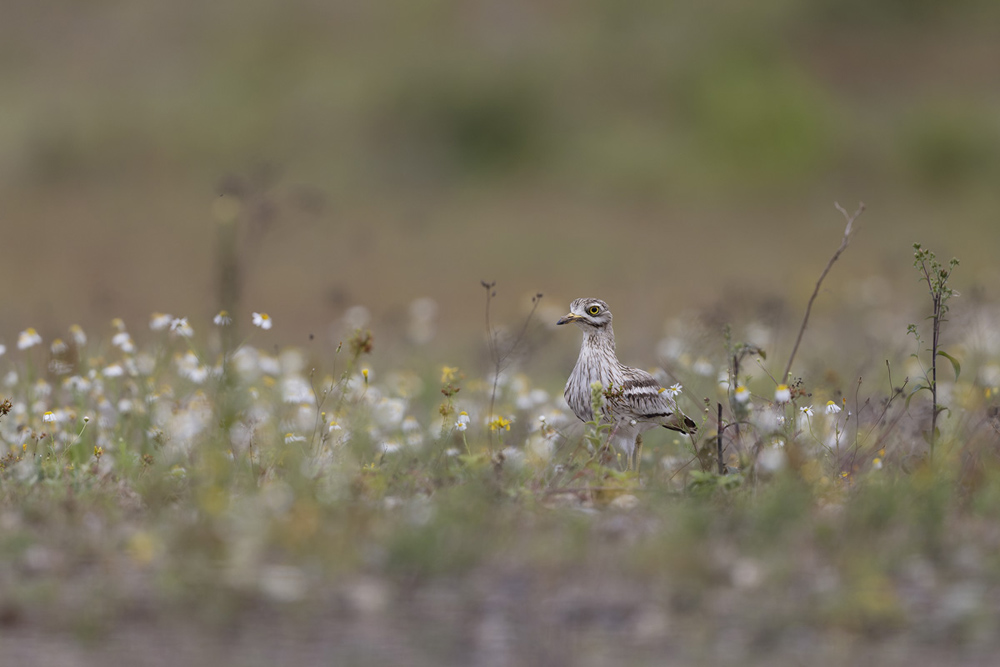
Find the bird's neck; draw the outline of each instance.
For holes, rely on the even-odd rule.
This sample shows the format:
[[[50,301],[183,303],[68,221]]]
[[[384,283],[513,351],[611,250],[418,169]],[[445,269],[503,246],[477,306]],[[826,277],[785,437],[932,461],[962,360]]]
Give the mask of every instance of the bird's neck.
[[[583,343],[581,355],[586,348],[599,350],[617,359],[615,352],[615,340],[612,326],[609,324],[601,328],[588,328],[583,331]]]

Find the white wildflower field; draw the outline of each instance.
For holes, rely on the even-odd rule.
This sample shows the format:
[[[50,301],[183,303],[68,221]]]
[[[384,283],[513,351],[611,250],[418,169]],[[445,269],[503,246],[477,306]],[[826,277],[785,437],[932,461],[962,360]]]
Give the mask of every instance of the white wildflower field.
[[[0,17],[0,393],[0,667],[522,667],[980,667],[1000,662],[1000,1],[820,0],[743,2],[478,0],[75,2],[7,2]]]
[[[667,431],[648,441],[639,470],[626,470],[621,453],[607,448],[609,424],[580,424],[561,398],[562,377],[532,377],[532,355],[518,352],[528,339],[543,337],[572,354],[578,340],[540,319],[537,294],[522,326],[487,327],[484,373],[468,372],[446,358],[388,367],[379,359],[378,332],[360,328],[322,352],[269,344],[282,325],[263,312],[221,312],[202,320],[154,313],[146,323],[111,322],[103,332],[68,326],[64,338],[49,340],[27,327],[0,360],[3,387],[0,537],[4,558],[0,615],[6,660],[53,665],[60,655],[89,655],[82,664],[641,664],[788,664],[880,659],[890,664],[935,664],[955,656],[975,660],[997,650],[1000,453],[1000,310],[994,303],[958,304],[948,266],[917,245],[914,260],[932,309],[930,321],[895,331],[899,346],[837,375],[826,357],[844,340],[837,330],[807,335],[798,360],[784,376],[766,352],[778,331],[757,319],[700,329],[684,317],[668,322],[652,373],[700,427],[692,437]],[[875,337],[894,335],[880,308],[872,308],[845,324]],[[615,388],[595,388],[598,405]],[[421,319],[421,341],[434,335]],[[495,286],[485,283],[488,310]]]

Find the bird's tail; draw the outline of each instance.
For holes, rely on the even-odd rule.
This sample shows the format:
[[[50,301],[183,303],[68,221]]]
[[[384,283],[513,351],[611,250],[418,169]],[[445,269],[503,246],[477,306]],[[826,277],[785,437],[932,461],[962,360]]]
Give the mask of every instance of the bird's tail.
[[[697,430],[697,424],[690,418],[678,411],[664,419],[662,424],[665,428],[687,434],[694,434]]]

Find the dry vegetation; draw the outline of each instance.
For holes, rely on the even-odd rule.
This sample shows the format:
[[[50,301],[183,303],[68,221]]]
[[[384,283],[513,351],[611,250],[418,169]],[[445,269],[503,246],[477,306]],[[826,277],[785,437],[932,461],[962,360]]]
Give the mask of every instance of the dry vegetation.
[[[323,356],[267,345],[274,321],[263,313],[221,313],[210,323],[154,314],[140,346],[120,319],[104,337],[72,327],[66,340],[45,341],[29,328],[7,354],[0,434],[8,451],[0,467],[3,569],[0,614],[6,654],[32,660],[185,664],[385,664],[773,664],[882,660],[890,664],[974,663],[996,651],[1000,532],[997,524],[1000,363],[997,308],[986,303],[960,310],[960,326],[947,320],[952,270],[918,246],[915,259],[935,311],[908,360],[892,357],[865,369],[855,384],[794,369],[818,367],[807,340],[786,379],[765,354],[771,332],[761,322],[747,322],[698,338],[688,322],[676,321],[659,346],[661,379],[702,422],[698,437],[669,436],[646,448],[642,473],[624,472],[603,449],[606,426],[577,424],[557,393],[533,381],[529,356],[517,353],[542,331],[533,318],[542,296],[510,337],[488,317],[496,286],[486,283],[488,376],[415,358],[412,364],[380,362],[376,334],[360,329]]]
[[[60,665],[608,665],[992,664],[1000,647],[1000,275],[996,272],[1000,167],[995,0],[878,0],[539,3],[534,0],[491,2],[184,0],[154,5],[64,2],[7,6],[0,28],[0,180],[3,306],[0,359],[0,663]],[[580,341],[554,323],[572,297],[599,296],[613,305],[621,360],[653,372],[701,426],[695,438],[649,432],[640,473],[624,472],[601,424],[579,424],[560,397]],[[826,266],[842,226],[828,200],[861,197],[872,207]],[[939,260],[912,241],[964,258],[960,267]]]

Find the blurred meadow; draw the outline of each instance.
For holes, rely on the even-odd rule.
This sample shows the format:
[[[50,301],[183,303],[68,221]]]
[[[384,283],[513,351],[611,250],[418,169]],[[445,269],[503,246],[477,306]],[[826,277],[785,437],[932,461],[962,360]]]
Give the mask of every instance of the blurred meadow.
[[[986,0],[766,0],[750,3],[472,1],[125,3],[12,3],[0,23],[0,280],[5,286],[0,327],[0,604],[0,647],[7,661],[59,665],[306,665],[987,664],[1000,646],[1000,416],[1000,39],[1000,4]],[[607,427],[579,424],[561,397],[579,348],[579,333],[553,324],[579,296],[599,296],[612,306],[621,361],[649,369],[701,426],[695,438],[650,432],[641,471],[627,471],[601,446]],[[845,215],[865,203],[845,250],[821,285],[790,374],[783,375],[814,287],[845,232]],[[914,270],[915,241],[938,253],[931,279]],[[948,307],[934,341],[934,293]]]

